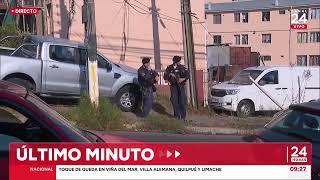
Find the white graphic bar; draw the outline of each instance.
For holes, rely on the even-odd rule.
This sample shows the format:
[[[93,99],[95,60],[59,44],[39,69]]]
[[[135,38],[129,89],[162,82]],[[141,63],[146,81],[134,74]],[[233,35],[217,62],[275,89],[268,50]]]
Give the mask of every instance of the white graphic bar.
[[[230,179],[239,180],[254,180],[280,180],[311,180],[311,165],[303,166],[277,165],[226,165],[222,166],[218,165],[144,165],[58,165],[56,168],[56,180],[84,180],[88,179],[103,180],[158,180],[192,180],[190,179],[207,180],[211,179],[215,180],[219,179],[224,180],[232,180]]]

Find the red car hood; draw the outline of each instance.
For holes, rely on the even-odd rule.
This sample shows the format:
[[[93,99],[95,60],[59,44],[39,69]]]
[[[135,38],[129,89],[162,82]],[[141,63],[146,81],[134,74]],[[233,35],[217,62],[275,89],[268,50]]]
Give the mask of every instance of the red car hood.
[[[101,138],[107,143],[142,143],[142,141],[139,141],[134,139],[122,137],[108,134],[103,132],[95,131],[90,131],[92,132],[99,136]]]

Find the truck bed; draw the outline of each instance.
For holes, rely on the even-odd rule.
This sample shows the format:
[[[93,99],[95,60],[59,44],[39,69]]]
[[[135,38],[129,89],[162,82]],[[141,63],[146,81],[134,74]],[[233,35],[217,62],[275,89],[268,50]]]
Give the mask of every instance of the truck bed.
[[[18,57],[2,55],[0,55],[0,78],[1,80],[5,79],[9,77],[8,75],[17,74],[22,74],[26,75],[31,78],[32,78],[36,86],[36,90],[38,93],[41,87],[42,71],[42,61],[39,59],[35,59]]]
[[[11,55],[14,51],[15,49],[14,48],[4,47],[0,47],[0,55]]]

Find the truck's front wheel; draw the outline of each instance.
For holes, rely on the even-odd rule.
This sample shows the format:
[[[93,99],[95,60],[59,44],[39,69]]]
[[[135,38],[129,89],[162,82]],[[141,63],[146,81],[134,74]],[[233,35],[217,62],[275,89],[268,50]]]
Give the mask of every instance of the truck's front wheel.
[[[121,110],[127,112],[131,112],[136,110],[139,104],[140,98],[138,90],[132,86],[125,86],[119,90],[116,96],[117,105],[118,105]]]
[[[6,79],[6,81],[17,84],[18,85],[25,87],[26,89],[32,92],[35,92],[36,91],[36,87],[34,83],[33,82],[29,82],[31,81],[25,79],[12,77],[13,78]]]
[[[238,117],[249,117],[254,114],[255,110],[253,102],[252,102],[248,100],[242,100],[238,105],[237,109],[237,113]]]

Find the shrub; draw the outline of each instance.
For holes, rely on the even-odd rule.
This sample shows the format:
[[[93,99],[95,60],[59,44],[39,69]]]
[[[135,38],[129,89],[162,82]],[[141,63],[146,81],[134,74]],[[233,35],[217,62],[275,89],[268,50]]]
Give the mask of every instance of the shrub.
[[[22,41],[23,41],[22,37],[29,34],[30,33],[26,33],[16,28],[17,27],[13,24],[9,24],[11,25],[8,25],[0,27],[0,39],[4,38],[8,36],[17,36],[22,38],[10,38],[4,41],[0,42],[0,46],[15,48],[21,45]]]
[[[167,108],[172,108],[172,103],[171,105],[170,97],[159,94],[156,94],[155,101]]]
[[[80,99],[80,101],[78,107],[77,107],[73,116],[73,117],[77,116],[76,117],[71,119],[76,119],[76,121],[80,126],[93,130],[119,129],[123,128],[123,125],[121,112],[118,108],[118,107],[112,104],[109,99],[102,97],[99,100],[99,105],[97,108],[96,105],[91,103],[90,97],[87,95],[82,95]]]

